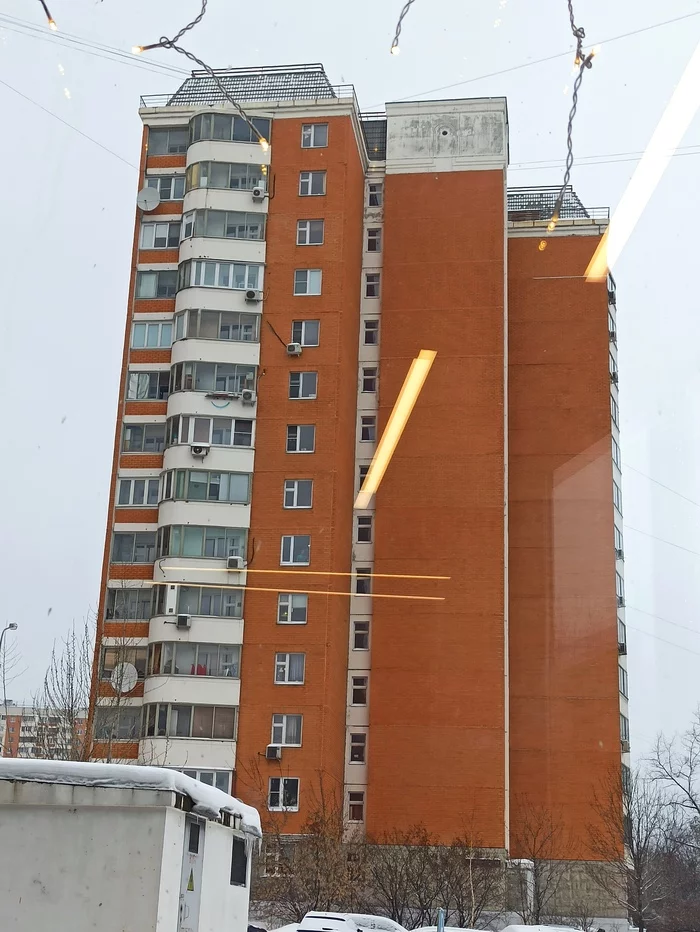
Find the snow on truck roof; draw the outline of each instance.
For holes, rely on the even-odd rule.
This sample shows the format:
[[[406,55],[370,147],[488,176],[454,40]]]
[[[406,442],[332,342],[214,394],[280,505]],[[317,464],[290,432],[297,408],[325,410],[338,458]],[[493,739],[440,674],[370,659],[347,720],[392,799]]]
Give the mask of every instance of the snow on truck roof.
[[[0,780],[45,783],[54,783],[78,786],[158,790],[175,792],[190,797],[196,814],[211,820],[217,820],[224,812],[241,817],[241,829],[251,835],[262,837],[260,818],[257,810],[216,788],[205,784],[177,771],[151,766],[24,759],[0,758]]]

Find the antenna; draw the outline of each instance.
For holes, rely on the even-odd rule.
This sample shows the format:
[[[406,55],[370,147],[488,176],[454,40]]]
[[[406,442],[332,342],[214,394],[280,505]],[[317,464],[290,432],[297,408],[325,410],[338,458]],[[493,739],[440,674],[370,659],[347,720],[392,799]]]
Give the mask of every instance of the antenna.
[[[160,195],[156,188],[149,187],[145,187],[137,194],[137,205],[143,212],[149,212],[155,209],[160,204]]]

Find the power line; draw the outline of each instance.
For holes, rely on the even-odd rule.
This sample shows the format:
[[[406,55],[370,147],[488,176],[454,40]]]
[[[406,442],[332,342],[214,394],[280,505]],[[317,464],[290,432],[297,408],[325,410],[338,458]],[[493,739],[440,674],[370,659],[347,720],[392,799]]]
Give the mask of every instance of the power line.
[[[674,622],[657,615],[635,607],[636,606],[626,605],[626,609],[632,610],[656,619],[662,622],[697,635],[700,634],[700,630],[695,628],[694,628]]]
[[[670,541],[658,537],[652,534],[633,527],[627,524],[624,525],[625,530],[633,531],[647,537],[693,555],[700,556],[699,552],[682,546]]]
[[[80,135],[133,169],[138,170],[138,167],[112,150],[59,116],[53,111],[45,107],[23,93],[16,88],[4,81],[0,79],[1,84],[25,100],[38,108]]]
[[[640,633],[642,633],[649,637],[676,648],[677,649],[693,655],[700,656],[700,652],[692,650],[660,637],[644,630],[631,625],[625,625],[629,628]]]
[[[661,482],[655,479],[638,469],[626,463],[623,463],[623,468],[628,469],[639,474],[653,483],[661,487],[682,499],[700,508],[700,504]]]

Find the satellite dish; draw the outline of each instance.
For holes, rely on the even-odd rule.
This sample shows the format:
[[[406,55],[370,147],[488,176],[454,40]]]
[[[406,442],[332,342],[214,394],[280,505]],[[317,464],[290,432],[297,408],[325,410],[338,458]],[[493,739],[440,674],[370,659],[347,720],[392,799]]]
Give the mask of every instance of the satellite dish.
[[[125,694],[131,692],[137,684],[138,678],[138,673],[136,668],[132,663],[124,662],[116,665],[111,676],[111,684],[115,692]]]
[[[137,204],[140,209],[146,212],[154,210],[160,204],[160,195],[156,188],[149,187],[145,187],[137,194]]]

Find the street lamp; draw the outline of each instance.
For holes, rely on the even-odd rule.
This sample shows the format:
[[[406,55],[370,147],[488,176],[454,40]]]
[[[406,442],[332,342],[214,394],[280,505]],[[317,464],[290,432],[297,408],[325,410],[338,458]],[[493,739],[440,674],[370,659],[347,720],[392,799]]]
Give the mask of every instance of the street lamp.
[[[5,660],[4,656],[2,652],[3,643],[5,635],[8,630],[15,631],[18,627],[17,623],[10,623],[5,626],[0,634],[0,664],[2,664],[2,676],[3,702],[5,717],[5,726],[7,726],[7,697],[6,693]]]

